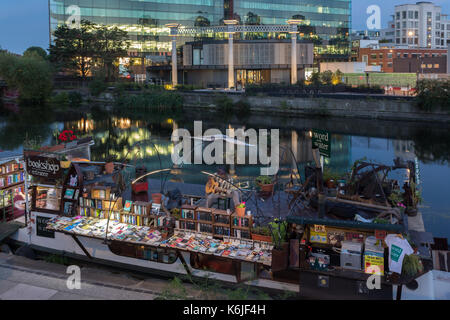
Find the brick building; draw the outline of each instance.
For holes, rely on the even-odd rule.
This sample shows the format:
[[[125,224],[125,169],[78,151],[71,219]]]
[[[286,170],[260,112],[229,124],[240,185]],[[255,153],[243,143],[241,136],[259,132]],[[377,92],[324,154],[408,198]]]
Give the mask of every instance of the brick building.
[[[390,47],[378,48],[359,48],[353,51],[353,60],[361,62],[365,62],[369,65],[374,65],[381,66],[381,71],[386,73],[399,72],[416,72],[418,71],[422,73],[446,73],[447,65],[447,49],[406,48]]]

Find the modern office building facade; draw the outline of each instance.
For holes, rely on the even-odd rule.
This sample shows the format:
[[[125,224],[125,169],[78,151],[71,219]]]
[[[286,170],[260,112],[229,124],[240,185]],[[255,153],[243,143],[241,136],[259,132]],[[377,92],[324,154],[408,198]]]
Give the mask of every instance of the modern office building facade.
[[[236,88],[240,89],[248,84],[259,83],[290,83],[291,69],[291,42],[287,40],[237,40],[234,44],[233,57]],[[183,63],[181,68],[183,83],[206,87],[228,87],[228,72],[227,68],[229,57],[227,41],[212,40],[214,41],[188,42],[183,47]],[[305,79],[305,68],[313,66],[313,44],[309,42],[298,42],[296,59],[298,79]],[[157,67],[149,70],[162,70]]]
[[[287,19],[301,19],[302,23],[299,27],[299,40],[312,40],[315,44],[315,54],[325,59],[341,58],[345,59],[349,52],[350,46],[348,39],[351,26],[351,0],[193,0],[49,0],[50,36],[57,26],[65,23],[78,7],[81,18],[99,24],[114,25],[128,32],[131,42],[130,55],[149,58],[155,63],[159,56],[171,55],[171,40],[169,36],[169,29],[164,26],[169,23],[178,23],[183,26],[214,26],[223,25],[223,21],[227,19],[237,19],[240,25],[271,24],[286,24]],[[235,35],[236,40],[254,40],[287,39],[291,35],[276,33],[244,33]],[[186,42],[202,39],[219,40],[226,39],[226,34],[220,33],[210,33],[182,37],[177,43],[180,47]]]
[[[405,45],[416,48],[446,48],[450,42],[450,20],[447,19],[447,15],[443,14],[440,6],[437,6],[430,2],[418,2],[414,4],[395,5],[395,12],[394,16],[395,26],[395,45]]]

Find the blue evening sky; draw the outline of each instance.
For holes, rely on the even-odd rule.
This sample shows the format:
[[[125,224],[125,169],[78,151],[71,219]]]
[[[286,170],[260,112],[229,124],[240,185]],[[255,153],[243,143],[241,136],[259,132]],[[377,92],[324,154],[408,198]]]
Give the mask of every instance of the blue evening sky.
[[[0,47],[16,53],[22,53],[27,48],[31,46],[40,46],[47,49],[49,45],[48,24],[48,0],[0,0]],[[366,9],[369,5],[376,4],[380,6],[381,10],[382,27],[385,27],[390,14],[394,13],[394,5],[409,3],[414,3],[417,1],[405,0],[354,0],[352,4],[352,17],[353,23],[352,28],[360,30],[365,28],[365,22],[367,18]],[[442,6],[443,12],[450,14],[450,1],[446,0],[433,0],[435,4]]]

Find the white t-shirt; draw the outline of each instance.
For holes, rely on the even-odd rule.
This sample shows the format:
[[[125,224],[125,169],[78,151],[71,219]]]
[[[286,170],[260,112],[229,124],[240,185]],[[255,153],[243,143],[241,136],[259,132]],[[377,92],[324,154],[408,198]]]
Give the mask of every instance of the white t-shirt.
[[[403,239],[398,236],[394,234],[390,234],[386,236],[385,241],[389,248],[389,267],[390,271],[395,272],[401,275],[403,259],[405,255],[411,255],[414,251],[407,240]]]

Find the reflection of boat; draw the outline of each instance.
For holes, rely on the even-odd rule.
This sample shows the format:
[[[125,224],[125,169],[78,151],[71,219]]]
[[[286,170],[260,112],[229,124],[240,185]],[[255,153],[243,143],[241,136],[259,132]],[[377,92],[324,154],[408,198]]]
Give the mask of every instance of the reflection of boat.
[[[21,243],[29,243],[36,249],[53,252],[62,252],[66,255],[91,261],[170,276],[187,274],[196,277],[208,277],[230,283],[244,282],[254,286],[298,292],[300,279],[300,294],[312,297],[326,293],[328,298],[345,297],[360,299],[393,298],[393,289],[408,282],[390,279],[385,275],[381,275],[381,291],[371,291],[364,287],[368,277],[364,244],[373,237],[384,237],[388,234],[403,232],[405,227],[399,218],[397,224],[359,221],[337,217],[336,210],[327,211],[323,204],[339,203],[344,212],[349,210],[346,204],[375,217],[382,211],[388,211],[393,208],[364,202],[348,204],[349,199],[325,198],[316,195],[322,186],[314,183],[320,180],[320,171],[316,170],[317,175],[290,194],[284,190],[261,201],[258,194],[250,191],[247,203],[254,216],[245,219],[261,218],[257,214],[264,209],[276,204],[278,196],[285,216],[289,212],[288,203],[291,198],[291,207],[287,226],[275,222],[271,224],[274,243],[268,243],[230,236],[219,236],[213,233],[197,232],[186,227],[181,228],[181,223],[199,225],[227,227],[227,223],[217,223],[214,214],[226,216],[226,212],[203,210],[203,187],[172,181],[167,182],[173,189],[178,188],[191,205],[197,201],[197,205],[180,214],[192,212],[192,218],[184,216],[176,218],[165,210],[165,205],[154,207],[152,203],[133,201],[129,184],[122,179],[127,168],[120,163],[115,163],[113,173],[106,174],[106,164],[101,162],[73,162],[63,179],[58,205],[54,211],[32,205],[30,224],[31,232],[23,227],[11,238]],[[345,240],[360,244],[361,251],[347,255],[336,252]],[[384,269],[386,260],[383,249],[378,248],[371,257]],[[57,185],[37,183],[32,188],[47,190],[46,194],[57,194]],[[353,269],[339,266],[342,259],[355,258],[357,262]],[[158,182],[148,177],[149,189],[155,192],[162,191]],[[290,234],[287,243],[278,243],[276,232]],[[242,235],[247,230],[251,235],[252,225],[236,225]],[[167,171],[156,170],[155,175],[165,177]],[[213,218],[209,222],[199,215],[208,216],[208,211]],[[237,216],[233,215],[229,221],[230,229]],[[148,210],[145,215],[139,214],[139,210]],[[149,223],[142,223],[145,217]],[[83,148],[89,148],[88,142]],[[313,186],[307,186],[312,180]],[[316,256],[318,263],[313,262]]]

